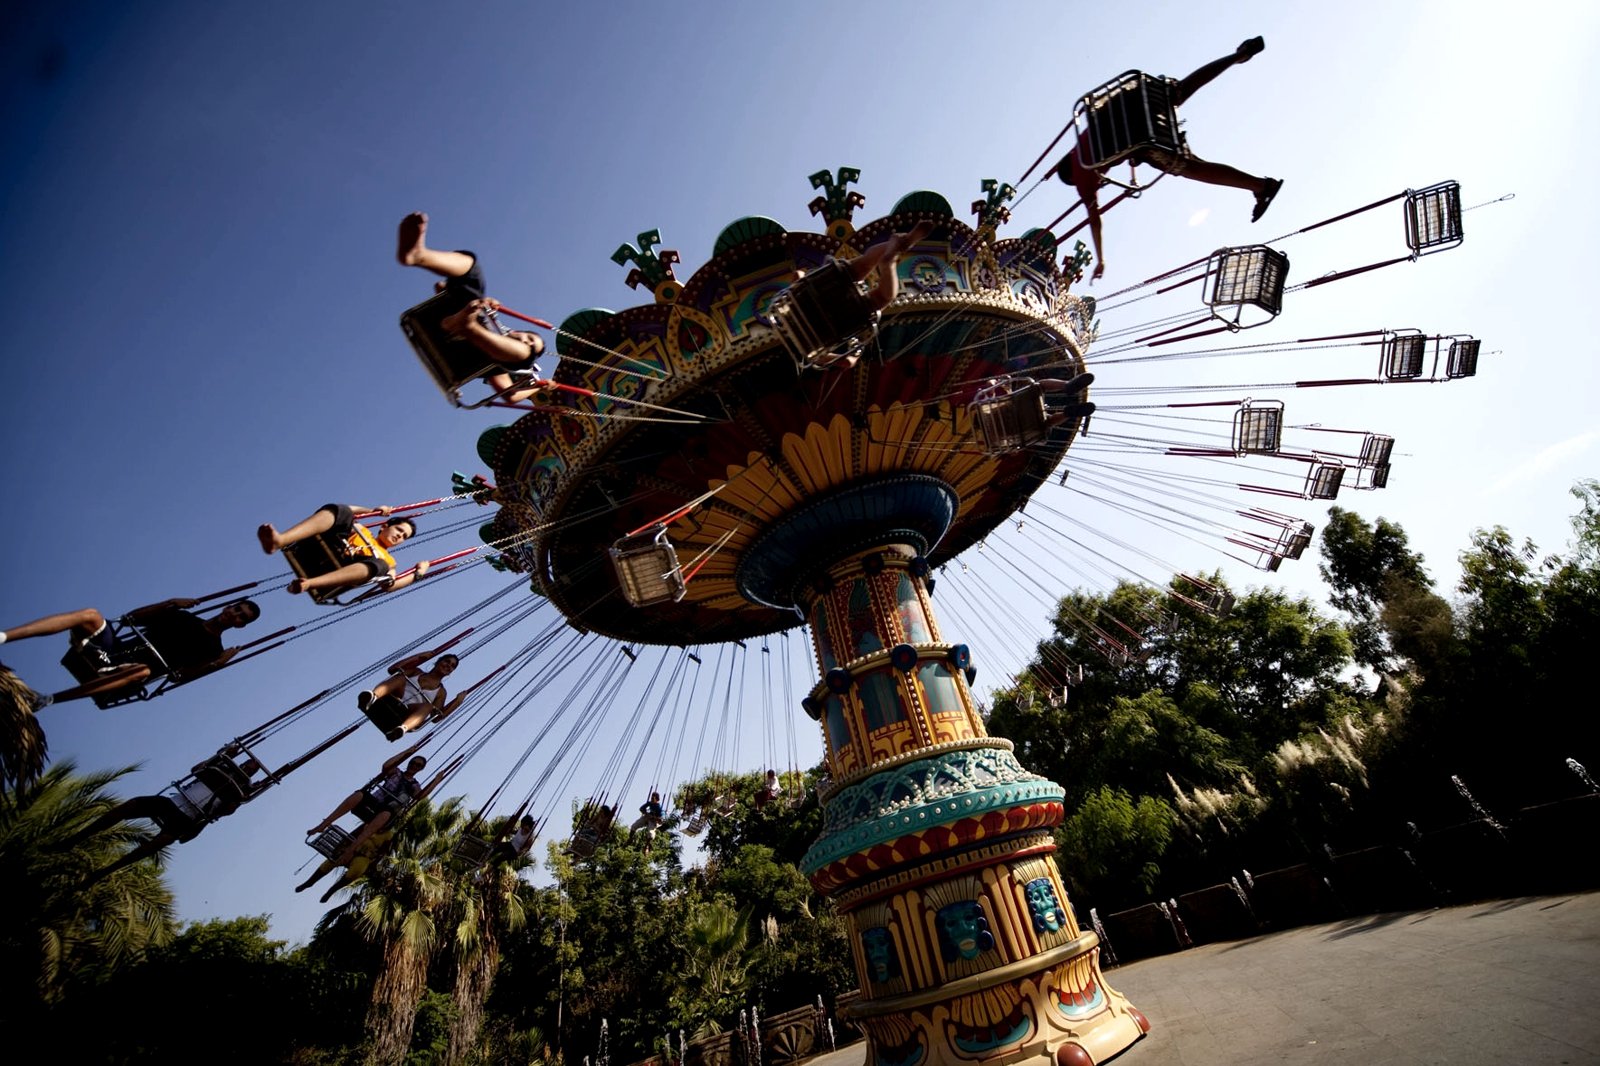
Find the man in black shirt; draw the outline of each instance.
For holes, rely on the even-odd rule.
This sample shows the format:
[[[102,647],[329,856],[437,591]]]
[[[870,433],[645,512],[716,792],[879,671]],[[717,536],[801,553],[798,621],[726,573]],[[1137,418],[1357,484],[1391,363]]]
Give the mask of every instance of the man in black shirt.
[[[0,631],[0,643],[70,631],[72,646],[64,663],[83,684],[54,695],[56,701],[109,694],[170,674],[177,682],[189,681],[224,666],[239,650],[223,647],[221,636],[228,630],[246,626],[259,617],[260,609],[249,599],[232,602],[211,618],[201,618],[187,610],[197,605],[197,600],[176,598],[135,609],[112,624],[94,607],[50,616]]]

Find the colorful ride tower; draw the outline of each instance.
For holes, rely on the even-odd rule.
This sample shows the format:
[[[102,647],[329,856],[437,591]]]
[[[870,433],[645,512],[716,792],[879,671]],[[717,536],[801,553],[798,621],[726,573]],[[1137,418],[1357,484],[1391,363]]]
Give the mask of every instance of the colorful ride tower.
[[[1084,428],[1085,397],[1050,416],[1038,388],[994,389],[995,382],[1077,378],[1093,331],[1093,302],[1068,294],[1050,232],[995,241],[1007,189],[987,182],[975,229],[957,220],[946,199],[929,191],[908,194],[884,217],[855,229],[854,171],[812,176],[825,232],[789,232],[769,218],[741,218],[721,233],[710,261],[681,283],[652,231],[614,256],[655,293],[655,302],[619,312],[583,309],[561,324],[557,381],[572,386],[569,408],[536,411],[483,435],[478,450],[494,470],[501,510],[483,532],[519,570],[577,626],[634,643],[681,644],[739,640],[809,624],[820,678],[802,703],[823,730],[830,781],[823,795],[825,826],[803,868],[848,921],[861,992],[850,1013],[867,1035],[874,1066],[1005,1063],[1049,1055],[1064,1066],[1101,1062],[1137,1041],[1149,1023],[1102,979],[1095,932],[1079,927],[1052,855],[1064,790],[1019,765],[1007,740],[988,737],[970,688],[976,668],[966,647],[942,634],[933,607],[935,571],[1020,510]],[[899,295],[870,323],[835,323],[789,288],[798,279],[859,255],[923,222],[932,230],[895,262]],[[1012,410],[973,404],[980,392],[1023,405]],[[850,335],[832,350],[829,324]],[[811,315],[800,331],[785,314]]]

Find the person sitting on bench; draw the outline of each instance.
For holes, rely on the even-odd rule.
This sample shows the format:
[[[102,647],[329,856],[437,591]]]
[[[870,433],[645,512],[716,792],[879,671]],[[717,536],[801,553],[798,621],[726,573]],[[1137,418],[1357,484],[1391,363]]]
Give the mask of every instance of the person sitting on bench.
[[[189,612],[199,601],[175,598],[128,611],[118,622],[130,631],[119,635],[101,612],[93,608],[47,616],[0,632],[0,643],[70,631],[71,650],[65,663],[84,683],[44,699],[38,706],[88,696],[104,695],[139,685],[151,679],[171,675],[176,683],[186,682],[221,668],[235,656],[240,648],[223,648],[221,636],[228,630],[247,626],[261,616],[259,607],[248,598],[232,602],[208,620]]]
[[[499,303],[486,297],[484,280],[475,253],[467,250],[443,251],[427,247],[428,216],[421,211],[406,215],[399,225],[397,259],[402,265],[418,267],[440,276],[434,291],[458,293],[464,302],[461,310],[444,318],[440,324],[448,332],[467,340],[495,362],[497,368],[482,377],[506,401],[517,402],[534,396],[538,390],[533,388],[514,389],[513,371],[530,369],[544,349],[543,337],[528,331],[500,332],[490,328],[485,319],[487,314],[499,309]]]
[[[1256,200],[1250,221],[1257,222],[1262,217],[1282,186],[1282,180],[1250,175],[1233,167],[1201,159],[1185,151],[1182,155],[1147,148],[1138,150],[1128,157],[1131,162],[1151,165],[1166,173],[1205,183],[1238,188],[1251,192]],[[1059,180],[1074,187],[1085,207],[1096,260],[1092,281],[1102,278],[1105,267],[1098,189],[1106,181],[1101,172],[1084,164],[1079,153],[1086,147],[1081,143],[1067,153],[1053,170]],[[1184,78],[1173,83],[1171,102],[1174,108],[1180,106],[1197,91],[1233,65],[1244,63],[1265,49],[1263,37],[1253,37],[1242,42],[1233,53],[1203,65]]]
[[[389,676],[370,690],[360,692],[357,698],[358,707],[393,741],[431,721],[440,721],[459,707],[466,695],[460,694],[447,702],[443,682],[459,665],[459,658],[452,654],[440,655],[431,670],[423,670],[421,665],[436,653],[426,650],[401,660],[389,668]]]
[[[519,819],[516,829],[508,839],[497,841],[490,853],[490,861],[509,863],[522,859],[528,855],[537,837],[537,829],[536,822],[532,815],[525,814]]]
[[[316,536],[330,534],[342,540],[347,563],[333,571],[312,577],[297,578],[287,587],[292,594],[321,590],[331,591],[360,585],[374,579],[388,577],[391,591],[401,589],[425,575],[429,565],[426,560],[418,562],[412,571],[396,577],[396,563],[390,551],[417,533],[415,523],[410,517],[389,518],[375,534],[356,520],[371,515],[390,516],[394,509],[389,507],[372,508],[329,503],[281,534],[269,522],[259,526],[257,536],[263,551],[270,554]]]

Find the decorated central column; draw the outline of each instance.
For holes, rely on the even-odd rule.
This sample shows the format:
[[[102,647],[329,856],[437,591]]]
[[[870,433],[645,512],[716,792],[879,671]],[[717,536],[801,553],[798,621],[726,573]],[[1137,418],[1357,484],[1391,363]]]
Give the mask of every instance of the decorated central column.
[[[1063,819],[1063,789],[1018,764],[1009,741],[987,736],[968,685],[974,671],[967,646],[945,641],[932,609],[922,536],[903,529],[904,541],[852,552],[808,582],[809,618],[822,677],[804,704],[822,726],[831,782],[824,794],[825,828],[801,867],[846,919],[862,996],[847,1011],[868,1037],[871,1066],[1006,1062],[1052,1054],[1064,1066],[1100,1062],[1137,1041],[1149,1025],[1100,975],[1097,935],[1078,927],[1055,863],[1052,830]],[[929,478],[895,490],[936,498],[950,491]]]

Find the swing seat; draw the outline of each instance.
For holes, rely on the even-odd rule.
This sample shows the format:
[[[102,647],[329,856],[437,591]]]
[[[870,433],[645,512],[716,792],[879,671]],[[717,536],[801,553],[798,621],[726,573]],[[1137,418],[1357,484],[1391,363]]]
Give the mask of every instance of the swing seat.
[[[1143,153],[1143,160],[1162,169],[1171,161],[1187,155],[1172,97],[1172,81],[1130,69],[1105,83],[1079,99],[1074,109],[1073,120],[1078,136],[1079,162],[1092,169],[1104,170],[1138,153]]]
[[[1417,330],[1398,330],[1385,340],[1382,349],[1383,375],[1386,381],[1406,381],[1415,380],[1423,376],[1427,338]]]
[[[1244,400],[1235,414],[1232,445],[1237,458],[1250,454],[1277,454],[1281,445],[1284,406],[1282,401],[1272,400],[1260,401]]]
[[[774,296],[762,321],[776,332],[799,370],[824,366],[860,353],[876,336],[879,314],[859,284],[852,279],[845,262],[831,260],[821,267],[806,274]]]
[[[1336,498],[1343,481],[1345,468],[1337,463],[1315,463],[1309,470],[1304,490],[1305,497],[1309,499],[1328,500]]]
[[[623,594],[630,606],[641,607],[682,600],[686,592],[686,583],[674,548],[668,539],[665,525],[658,523],[638,533],[621,538],[608,550]]]
[[[1472,338],[1452,339],[1448,352],[1446,377],[1452,379],[1464,378],[1474,376],[1477,369],[1480,341]]]
[[[1268,322],[1280,313],[1289,265],[1288,255],[1264,245],[1218,249],[1207,262],[1203,300],[1215,316],[1237,328],[1248,328]],[[1245,322],[1247,310],[1252,308],[1266,316],[1250,315],[1254,321]],[[1232,308],[1232,318],[1218,311],[1222,308]]]
[[[452,852],[453,858],[466,866],[480,866],[487,861],[493,849],[491,842],[470,833],[463,833]]]
[[[680,829],[685,836],[697,836],[707,828],[709,817],[704,811],[697,810]]]
[[[1358,490],[1369,491],[1386,488],[1389,477],[1391,465],[1387,460],[1379,463],[1364,466],[1358,470],[1356,480],[1352,487]]]
[[[1288,527],[1283,530],[1274,553],[1288,560],[1297,560],[1301,558],[1305,549],[1309,546],[1315,529],[1311,523],[1305,522],[1298,528]]]
[[[163,658],[137,625],[120,618],[107,621],[114,647],[109,653],[93,645],[72,645],[59,662],[80,685],[91,686],[98,682],[112,682],[122,677],[123,682],[103,692],[90,692],[89,696],[98,708],[107,709],[155,697],[175,683],[168,680],[170,670]],[[146,673],[136,681],[132,681],[142,667]]]
[[[599,842],[599,834],[592,826],[585,826],[576,832],[569,842],[568,851],[571,856],[578,859],[585,859],[594,855]]]
[[[1448,181],[1419,190],[1408,191],[1405,204],[1406,240],[1413,253],[1413,258],[1455,247],[1464,239],[1462,227],[1459,183]]]
[[[440,324],[444,319],[460,311],[468,301],[459,293],[447,291],[439,293],[404,312],[400,318],[400,326],[425,369],[449,401],[458,408],[469,409],[480,407],[493,400],[493,396],[472,404],[462,403],[461,388],[489,373],[512,372],[508,367],[495,361],[467,339],[445,331]],[[496,315],[487,318],[493,328],[503,333]]]
[[[383,696],[369,702],[363,710],[365,715],[384,735],[387,740],[394,742],[404,736],[403,724],[410,714],[410,708],[395,696]]]
[[[1388,466],[1395,442],[1393,437],[1377,434],[1368,434],[1364,440],[1360,460],[1361,466],[1367,467]]]
[[[329,859],[335,859],[347,848],[351,839],[349,833],[339,826],[331,826],[307,842],[318,853]]]
[[[341,568],[358,558],[349,552],[344,539],[337,534],[330,531],[314,535],[282,549],[281,552],[298,578],[303,580],[328,574]],[[364,586],[358,585],[338,588],[309,590],[306,594],[314,603],[323,606],[342,605],[340,598],[343,594]],[[379,578],[375,583],[382,583],[387,579]]]
[[[1043,391],[1035,381],[1029,378],[1002,377],[990,381],[979,389],[968,408],[974,427],[986,452],[993,455],[1015,451],[1042,442],[1048,434]]]

